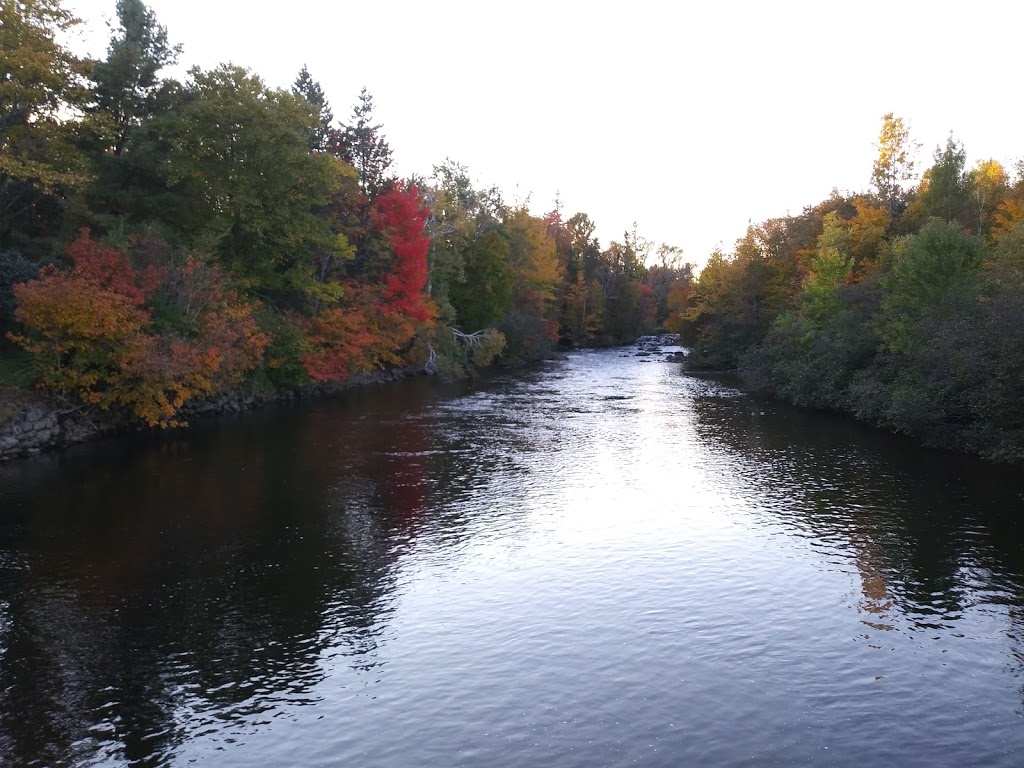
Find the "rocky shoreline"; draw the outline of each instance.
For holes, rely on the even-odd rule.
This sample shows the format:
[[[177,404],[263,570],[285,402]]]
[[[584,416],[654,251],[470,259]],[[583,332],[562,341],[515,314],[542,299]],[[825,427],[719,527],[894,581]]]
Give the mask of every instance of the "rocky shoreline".
[[[148,429],[144,424],[96,408],[72,407],[59,401],[22,393],[6,396],[0,391],[0,462],[37,455],[46,451],[61,449],[103,437]],[[422,367],[389,369],[356,376],[341,384],[319,385],[262,393],[229,392],[187,403],[180,411],[182,420],[191,421],[217,415],[242,412],[273,402],[285,402],[332,395],[357,388],[377,386],[423,374]]]

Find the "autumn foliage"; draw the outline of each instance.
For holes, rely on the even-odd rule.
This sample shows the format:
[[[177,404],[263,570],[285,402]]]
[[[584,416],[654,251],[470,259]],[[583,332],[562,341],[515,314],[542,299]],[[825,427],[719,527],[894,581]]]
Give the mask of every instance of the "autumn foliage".
[[[406,192],[396,189],[381,195],[374,202],[372,212],[375,227],[388,238],[395,260],[391,273],[387,275],[382,295],[382,301],[388,311],[400,313],[413,320],[422,322],[431,319],[434,313],[428,298],[422,293],[428,279],[427,256],[431,242],[423,230],[430,212],[423,204],[417,187],[414,183]]]
[[[85,229],[67,250],[72,266],[65,271],[49,265],[37,279],[14,286],[18,305],[16,317],[26,330],[10,337],[33,355],[33,362],[40,387],[61,397],[108,409],[122,407],[154,426],[174,425],[177,412],[189,398],[212,394],[236,383],[259,363],[267,341],[251,316],[256,306],[231,293],[217,270],[190,258],[178,269],[136,269],[122,251],[94,242]],[[154,324],[151,303],[156,294],[174,295],[174,284],[189,286],[187,300],[190,308],[178,329],[161,329]],[[194,279],[202,273],[206,280]]]
[[[302,358],[302,362],[309,376],[317,382],[343,381],[353,374],[363,373],[391,364],[398,364],[401,360],[396,351],[411,331],[407,323],[395,322],[396,316],[376,311],[372,293],[355,284],[350,284],[350,294],[343,305],[323,312],[317,317],[307,321],[306,351]]]
[[[328,308],[303,323],[306,330],[306,350],[302,357],[303,366],[310,377],[317,382],[342,381],[352,375],[400,363],[402,350],[409,346],[418,330],[426,327],[435,316],[435,307],[423,291],[428,277],[427,258],[430,242],[423,229],[430,211],[424,206],[416,184],[405,190],[393,189],[378,196],[371,205],[371,219],[377,232],[384,237],[393,260],[382,284],[365,284],[350,280],[343,283],[343,296],[338,306]]]
[[[451,162],[435,167],[427,182],[406,185],[391,172],[391,149],[373,115],[373,97],[364,89],[348,123],[337,121],[322,89],[305,68],[290,90],[271,87],[252,71],[227,63],[206,71],[194,67],[182,83],[163,80],[157,72],[173,60],[163,29],[150,14],[138,19],[137,4],[120,3],[108,60],[91,63],[93,85],[68,73],[54,66],[21,68],[14,79],[49,72],[28,112],[18,112],[28,132],[47,141],[14,143],[4,168],[26,171],[9,190],[26,197],[17,205],[0,205],[0,331],[30,354],[37,386],[69,403],[125,412],[154,425],[173,425],[188,400],[244,386],[255,391],[337,382],[387,366],[412,365],[460,376],[499,358],[512,362],[543,358],[560,342],[573,345],[624,341],[662,322],[668,287],[645,293],[644,310],[638,311],[646,249],[634,235],[602,252],[585,213],[563,220],[559,209],[539,218],[524,205],[506,206],[498,189],[476,189],[461,166]],[[42,267],[53,257],[53,233],[73,231],[88,223],[65,251],[66,265]],[[150,63],[147,85],[122,76],[126,52]],[[63,114],[58,132],[30,117]]]

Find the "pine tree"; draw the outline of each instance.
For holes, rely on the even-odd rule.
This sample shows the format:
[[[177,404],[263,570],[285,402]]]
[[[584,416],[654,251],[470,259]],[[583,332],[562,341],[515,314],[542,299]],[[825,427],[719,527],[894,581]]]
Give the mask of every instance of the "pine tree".
[[[120,157],[126,146],[130,131],[154,113],[155,105],[161,84],[158,74],[163,68],[176,62],[182,46],[170,46],[166,28],[158,23],[152,10],[139,0],[117,0],[117,11],[120,27],[110,42],[106,60],[97,62],[94,75],[96,86],[95,96],[99,109],[109,114],[115,124],[116,136],[113,149],[115,156]]]
[[[351,123],[335,134],[335,151],[344,160],[356,168],[358,172],[361,190],[371,199],[385,189],[391,180],[388,171],[392,163],[392,152],[380,132],[382,125],[373,123],[373,98],[364,86],[353,110]]]
[[[334,119],[333,113],[319,82],[313,80],[305,64],[293,84],[293,93],[306,99],[313,108],[319,123],[310,131],[309,142],[310,150],[316,152],[326,151],[329,145],[329,139],[331,132],[331,125]]]

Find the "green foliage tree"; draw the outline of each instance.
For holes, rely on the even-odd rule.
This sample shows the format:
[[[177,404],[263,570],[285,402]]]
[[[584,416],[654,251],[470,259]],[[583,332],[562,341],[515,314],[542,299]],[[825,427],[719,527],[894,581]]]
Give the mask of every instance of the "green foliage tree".
[[[850,245],[848,232],[839,223],[839,216],[833,212],[826,215],[824,221],[824,230],[818,241],[818,247],[809,272],[803,283],[803,312],[813,318],[819,318],[835,312],[838,308],[837,291],[850,275],[852,268],[852,260],[849,255]]]
[[[19,251],[13,250],[0,251],[0,347],[5,334],[12,329],[16,304],[13,288],[15,284],[31,279],[38,274],[38,266],[29,261]]]
[[[392,180],[388,173],[392,162],[392,151],[381,133],[382,124],[374,124],[374,105],[372,96],[364,86],[353,110],[350,123],[343,126],[342,130],[334,135],[334,151],[344,160],[355,168],[359,175],[360,187],[368,197],[373,198],[382,191]]]
[[[293,85],[293,93],[306,99],[314,110],[317,117],[317,123],[309,131],[309,147],[311,151],[318,152],[327,151],[334,118],[333,113],[319,82],[314,80],[304,64]]]
[[[458,324],[467,331],[475,331],[496,326],[513,306],[515,295],[515,274],[510,262],[511,248],[507,239],[498,230],[490,230],[472,243],[467,249],[463,271],[463,279],[451,286],[451,302],[455,309]]]
[[[474,185],[465,166],[450,160],[435,167],[426,193],[431,212],[427,225],[431,246],[428,258],[428,280],[427,291],[438,306],[441,322],[451,325],[463,324],[456,316],[450,297],[454,285],[465,280],[464,269],[468,252],[474,242],[489,231],[501,228],[507,210],[497,188],[479,188]]]
[[[88,164],[78,147],[82,132],[81,109],[89,95],[86,87],[87,63],[73,55],[59,40],[80,21],[56,0],[34,0],[30,2],[3,0],[0,4],[0,248],[15,246],[24,247],[33,233],[29,219],[43,219],[44,225],[53,228],[57,210],[45,208],[50,201],[59,201],[70,192],[81,187],[88,178]]]
[[[778,317],[761,344],[747,349],[741,356],[739,366],[745,380],[756,389],[767,390],[798,405],[837,410],[849,410],[853,401],[850,387],[861,382],[865,370],[875,359],[878,343],[872,324],[880,299],[879,281],[876,276],[856,284],[838,283],[830,294],[829,311],[823,313],[814,296],[806,296],[804,302]]]
[[[112,119],[114,127],[113,155],[119,158],[124,151],[131,131],[156,112],[161,82],[158,75],[161,70],[176,62],[182,46],[172,46],[169,42],[166,28],[158,23],[152,10],[139,0],[117,0],[117,14],[119,25],[109,45],[106,59],[96,63],[93,76],[96,84],[94,94],[97,107]]]
[[[691,355],[698,366],[713,368],[731,367],[734,363],[735,347],[735,322],[737,294],[736,286],[738,270],[734,262],[728,258],[721,249],[716,249],[701,272],[689,306],[684,316],[681,332],[683,342],[694,347]]]
[[[955,310],[960,299],[976,299],[983,261],[983,247],[980,239],[966,234],[960,226],[933,219],[916,235],[905,238],[898,244],[889,273],[884,281],[885,291],[880,322],[883,340],[889,350],[896,352],[907,352],[911,344],[911,332],[914,325],[938,309],[947,313]]]
[[[268,88],[259,77],[239,67],[223,66],[206,73],[194,68],[181,108],[163,118],[160,127],[170,146],[168,161],[172,169],[171,183],[191,200],[190,218],[180,223],[195,246],[211,252],[248,288],[263,291],[281,302],[306,302],[317,295],[324,285],[317,280],[313,248],[344,248],[317,211],[328,203],[340,185],[344,172],[337,159],[328,154],[309,154],[308,137],[317,119],[308,101],[289,92]]]
[[[169,44],[166,28],[159,24],[152,10],[139,0],[118,0],[117,11],[119,24],[109,44],[106,59],[96,63],[94,73],[96,84],[91,116],[105,131],[90,148],[93,157],[94,177],[86,192],[83,221],[96,230],[112,233],[141,232],[151,222],[161,220],[180,221],[186,214],[190,203],[170,188],[166,146],[158,129],[158,118],[173,111],[180,103],[180,84],[160,78],[161,71],[176,61],[182,47]]]
[[[962,145],[950,135],[944,148],[936,147],[933,165],[925,174],[920,202],[926,215],[941,218],[948,223],[962,218],[967,211],[968,179],[965,172],[966,153]]]

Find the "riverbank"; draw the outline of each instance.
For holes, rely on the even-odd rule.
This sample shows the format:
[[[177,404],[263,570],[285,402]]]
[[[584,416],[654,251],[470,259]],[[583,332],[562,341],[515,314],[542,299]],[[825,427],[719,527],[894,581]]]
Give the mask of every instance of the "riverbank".
[[[0,462],[31,456],[114,435],[150,429],[142,422],[127,416],[81,405],[74,405],[30,391],[0,388]],[[352,389],[378,386],[418,375],[425,375],[421,367],[414,366],[382,370],[355,376],[342,383],[312,385],[305,387],[257,393],[233,391],[185,403],[180,412],[181,420],[188,422],[217,415],[246,411],[274,402],[284,402],[335,395]]]
[[[0,388],[0,462],[36,455],[106,437],[151,429],[138,419],[79,404],[72,404],[28,390],[12,388]],[[181,421],[188,423],[213,416],[247,411],[267,404],[331,396],[354,389],[379,386],[419,375],[429,375],[419,366],[404,366],[355,376],[342,383],[318,384],[275,391],[252,393],[233,391],[188,402],[180,410]],[[686,357],[680,352],[663,353],[662,347],[675,346],[679,338],[671,334],[642,336],[627,347],[635,347],[635,356],[656,358],[666,353],[665,362],[682,362]],[[564,355],[554,354],[548,359],[565,359]]]
[[[683,358],[680,362],[685,373],[690,376],[725,382],[755,396],[810,412],[832,415],[848,419],[884,433],[908,438],[927,448],[962,456],[976,457],[993,464],[1018,467],[1024,464],[1024,434],[1010,424],[1002,425],[997,429],[989,425],[981,425],[974,428],[946,417],[943,413],[932,413],[927,411],[916,420],[897,420],[881,405],[882,397],[878,394],[876,402],[863,398],[857,403],[819,404],[821,393],[803,393],[804,397],[795,397],[775,387],[758,372],[743,367],[723,368],[705,368],[693,364],[691,358]]]

